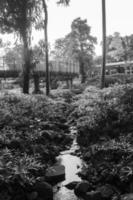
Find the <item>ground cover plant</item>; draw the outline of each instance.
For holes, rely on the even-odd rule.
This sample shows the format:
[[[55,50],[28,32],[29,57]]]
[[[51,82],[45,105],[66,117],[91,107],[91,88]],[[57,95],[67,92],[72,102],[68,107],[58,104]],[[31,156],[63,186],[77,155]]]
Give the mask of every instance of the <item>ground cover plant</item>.
[[[63,98],[58,99],[55,97],[54,99],[39,95],[28,95],[18,94],[20,95],[6,93],[0,95],[0,158],[0,186],[1,190],[0,195],[1,196],[4,190],[4,195],[8,196],[9,199],[13,198],[22,199],[26,199],[24,194],[27,190],[31,190],[31,188],[35,183],[41,179],[45,180],[45,170],[55,161],[55,157],[59,154],[59,152],[71,144],[72,139],[69,133],[69,127],[66,123],[68,105]],[[16,191],[16,187],[18,191],[18,195],[15,191]]]
[[[105,78],[105,87],[111,87],[109,86],[113,85],[117,83],[120,84],[124,84],[133,83],[133,79],[132,75],[120,74],[115,74],[111,75],[107,75]],[[87,84],[89,85],[92,85],[100,88],[101,82],[101,77],[98,75],[97,75],[93,77],[89,77],[87,80]]]
[[[76,122],[76,124],[78,131],[78,137],[82,137],[82,133],[86,138],[85,142],[89,141],[89,143],[94,142],[94,140],[98,141],[98,139],[100,139],[104,137],[114,138],[119,137],[120,134],[129,132],[133,130],[133,126],[132,122],[133,116],[133,100],[132,96],[133,92],[133,85],[115,85],[114,87],[106,88],[102,90],[98,89],[94,87],[89,87],[81,94],[76,96],[73,105],[73,111],[70,116],[70,118],[69,118],[71,122]]]
[[[87,179],[91,185],[90,190],[95,190],[97,191],[102,190],[104,194],[104,199],[120,199],[122,194],[131,193],[133,192],[132,182],[133,174],[133,165],[132,161],[133,155],[133,122],[133,84],[121,85],[116,84],[112,87],[106,88],[102,90],[98,89],[94,87],[87,87],[83,93],[75,97],[73,104],[73,110],[69,117],[70,123],[76,124],[78,133],[77,140],[81,148],[83,158],[86,162],[86,169],[80,174],[82,178]]]

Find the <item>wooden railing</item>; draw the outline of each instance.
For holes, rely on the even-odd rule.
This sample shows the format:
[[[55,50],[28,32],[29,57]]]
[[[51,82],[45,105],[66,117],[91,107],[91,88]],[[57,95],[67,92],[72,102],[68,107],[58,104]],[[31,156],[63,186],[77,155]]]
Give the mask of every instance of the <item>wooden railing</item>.
[[[71,75],[75,76],[79,74],[79,63],[71,60],[63,61],[59,61],[59,60],[57,61],[50,61],[49,64],[49,70],[51,74],[70,75]],[[0,61],[0,77],[14,77],[18,76],[19,73],[23,71],[23,65],[20,63],[15,62],[15,61],[11,63],[4,62],[4,58],[1,63]],[[44,74],[45,76],[46,69],[45,62],[43,61],[41,61],[35,64],[31,67],[31,71],[34,72],[38,73],[43,76]],[[1,58],[0,60],[1,62]]]

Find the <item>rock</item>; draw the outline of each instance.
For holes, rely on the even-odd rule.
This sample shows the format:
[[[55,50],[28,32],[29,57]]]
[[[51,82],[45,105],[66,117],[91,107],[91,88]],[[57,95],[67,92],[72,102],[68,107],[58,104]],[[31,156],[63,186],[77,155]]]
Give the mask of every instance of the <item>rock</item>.
[[[125,194],[121,196],[121,200],[133,200],[133,193],[128,193],[130,194]]]
[[[77,165],[77,169],[81,168],[80,167],[80,165]]]
[[[87,173],[88,173],[87,169],[82,169],[82,171],[77,172],[77,175],[83,179],[85,179],[87,177]]]
[[[78,183],[74,190],[75,195],[79,197],[83,197],[89,190],[90,189],[90,185],[88,181],[80,181],[82,182]]]
[[[37,199],[40,198],[47,200],[53,200],[53,190],[52,186],[48,183],[43,181],[44,182],[37,182],[34,187],[34,191],[36,191],[38,195]]]
[[[45,176],[46,174],[46,180],[49,182],[53,182],[51,181],[56,182],[61,181],[65,179],[65,169],[64,165],[55,165],[53,166],[49,168],[48,167],[48,171],[47,169]]]
[[[75,188],[79,182],[78,181],[75,181],[71,182],[64,186],[66,187],[66,188],[71,190],[75,189]]]
[[[98,191],[90,191],[92,192],[87,192],[84,198],[84,200],[102,200],[101,193]]]

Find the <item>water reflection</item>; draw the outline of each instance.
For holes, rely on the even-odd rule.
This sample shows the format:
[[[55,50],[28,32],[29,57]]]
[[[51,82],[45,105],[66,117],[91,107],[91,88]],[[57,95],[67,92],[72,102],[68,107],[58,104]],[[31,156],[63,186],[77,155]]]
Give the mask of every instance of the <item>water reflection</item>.
[[[54,196],[54,200],[77,200],[77,198],[74,193],[73,190],[68,190],[68,189],[64,187],[60,187],[62,188],[57,192],[56,192]]]
[[[81,181],[81,179],[77,174],[81,169],[83,164],[81,159],[79,157],[69,154],[72,152],[73,152],[78,148],[76,143],[75,140],[70,150],[69,151],[65,151],[61,153],[61,154],[57,159],[58,163],[65,166],[65,180],[60,183],[57,184],[54,188],[55,193],[54,198],[54,200],[77,200],[77,198],[74,193],[73,190],[69,190],[63,185],[65,185],[73,181]]]
[[[65,180],[61,183],[64,185],[73,181],[79,181],[81,180],[79,176],[75,173],[79,172],[82,166],[82,162],[80,158],[79,157],[68,154],[64,155],[62,155],[60,159],[60,164],[61,164],[65,166]]]

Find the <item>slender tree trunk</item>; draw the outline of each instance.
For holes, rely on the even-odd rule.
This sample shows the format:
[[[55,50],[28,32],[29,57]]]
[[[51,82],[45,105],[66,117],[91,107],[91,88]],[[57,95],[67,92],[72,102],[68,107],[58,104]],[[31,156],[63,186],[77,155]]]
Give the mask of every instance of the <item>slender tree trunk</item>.
[[[49,66],[49,62],[48,47],[48,35],[47,31],[48,23],[48,15],[47,6],[45,0],[42,0],[44,11],[45,17],[44,26],[44,30],[45,44],[45,57],[46,71],[46,95],[48,96],[50,92],[50,81]]]
[[[27,40],[27,36],[25,35],[23,36],[24,50],[24,61],[23,76],[23,93],[24,93],[28,94],[29,92],[29,88],[30,74],[30,56],[28,44]]]
[[[105,87],[105,77],[106,63],[106,10],[105,6],[106,8],[105,4],[105,0],[102,0],[102,24],[103,38],[102,54],[102,68],[101,83],[101,89]]]
[[[23,10],[23,19],[21,27],[23,27],[20,30],[20,34],[22,38],[24,47],[24,51],[23,53],[24,57],[24,61],[23,76],[23,93],[29,94],[27,93],[29,93],[29,89],[30,73],[30,62],[31,64],[30,57],[30,50],[29,52],[30,40],[31,35],[30,28],[28,18],[28,11],[27,0],[23,0],[24,2],[24,4],[22,8]]]

